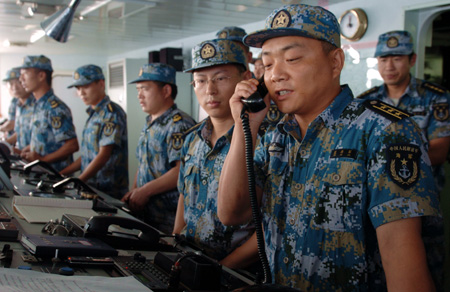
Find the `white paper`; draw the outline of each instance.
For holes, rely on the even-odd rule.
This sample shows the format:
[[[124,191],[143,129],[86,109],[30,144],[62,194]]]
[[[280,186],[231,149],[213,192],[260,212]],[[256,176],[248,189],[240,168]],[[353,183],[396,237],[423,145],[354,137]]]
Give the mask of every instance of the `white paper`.
[[[128,277],[110,277],[88,276],[65,276],[53,274],[49,274],[35,271],[3,268],[0,268],[0,291],[5,292],[92,292],[121,292],[125,291],[142,292],[148,292],[153,290],[146,287],[132,276]]]
[[[93,201],[89,200],[70,200],[54,198],[28,197],[24,196],[15,196],[13,202],[13,210],[28,222],[31,223],[47,223],[48,221],[61,218],[63,214],[71,214],[89,218],[98,214],[92,210]]]

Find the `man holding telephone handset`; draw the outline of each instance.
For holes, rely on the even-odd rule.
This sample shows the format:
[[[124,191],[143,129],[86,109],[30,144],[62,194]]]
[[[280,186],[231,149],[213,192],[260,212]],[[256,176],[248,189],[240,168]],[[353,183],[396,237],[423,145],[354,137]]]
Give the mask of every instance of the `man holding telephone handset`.
[[[406,113],[379,102],[364,102],[354,99],[348,85],[340,85],[340,74],[344,64],[344,54],[340,46],[339,23],[334,15],[321,7],[298,4],[284,6],[272,12],[266,20],[265,29],[248,35],[244,39],[244,44],[262,48],[262,57],[265,68],[265,82],[270,96],[285,115],[277,125],[268,130],[257,146],[254,154],[258,202],[261,207],[266,249],[272,277],[277,284],[299,288],[304,291],[433,291],[434,287],[427,266],[420,225],[426,216],[440,216],[436,189],[422,134]],[[239,82],[230,101],[235,124],[231,145],[221,173],[218,200],[218,216],[225,225],[233,225],[248,221],[251,217],[244,149],[244,137],[240,115],[243,107],[241,99],[248,97],[256,91],[258,83],[255,79]],[[251,133],[256,133],[266,113],[267,109],[250,114]]]

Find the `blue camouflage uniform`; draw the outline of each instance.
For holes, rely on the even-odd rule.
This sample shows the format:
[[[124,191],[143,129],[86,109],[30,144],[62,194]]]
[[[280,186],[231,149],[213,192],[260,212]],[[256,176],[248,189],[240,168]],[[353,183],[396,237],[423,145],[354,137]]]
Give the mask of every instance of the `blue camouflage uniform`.
[[[136,151],[136,156],[138,160],[137,187],[141,187],[147,183],[162,176],[167,172],[181,159],[180,155],[183,142],[183,134],[196,123],[189,115],[182,111],[175,104],[155,120],[151,120],[151,116],[147,116],[146,123],[141,132]],[[144,221],[156,228],[166,233],[172,233],[178,203],[179,193],[176,188],[165,193],[159,194],[150,198],[145,208],[143,216]],[[138,78],[129,83],[134,83],[147,80],[152,81],[157,81],[169,84],[175,84],[175,77],[176,71],[172,66],[160,63],[153,63],[142,66]]]
[[[276,283],[298,288],[304,291],[387,291],[376,236],[376,227],[400,219],[423,216],[440,216],[438,199],[423,134],[407,113],[380,102],[356,100],[348,87],[344,84],[340,93],[329,106],[312,121],[303,137],[295,117],[288,114],[274,127],[268,129],[255,150],[255,167],[257,183],[263,191],[262,203],[265,244],[273,278]],[[306,37],[325,41],[340,48],[339,23],[334,15],[321,7],[298,4],[284,6],[274,11],[266,20],[266,29],[247,35],[243,43],[260,48],[265,40],[286,35]]]
[[[150,181],[160,177],[173,167],[175,163],[181,159],[180,152],[183,141],[183,133],[194,125],[195,123],[190,116],[178,109],[176,105],[174,105],[154,121],[148,115],[146,124],[142,130],[139,139],[136,154],[139,163],[137,177],[137,187],[141,187]],[[178,202],[179,194],[178,189],[173,190],[156,196],[152,196],[147,204],[145,211],[145,221],[158,229],[170,232],[172,232]]]
[[[422,216],[439,216],[439,204],[427,153],[423,143],[424,138],[409,118],[398,120],[394,117],[384,117],[363,105],[361,100],[354,100],[349,88],[344,86],[342,91],[331,105],[310,124],[302,141],[297,121],[289,114],[272,130],[268,130],[255,151],[255,167],[258,185],[264,190],[263,201],[263,220],[268,258],[276,283],[313,291],[373,291],[386,291],[377,242],[375,229],[381,225],[400,219]]]
[[[99,153],[100,147],[114,145],[111,156],[104,166],[91,178],[87,181],[89,184],[115,198],[120,199],[128,190],[129,181],[128,178],[128,149],[126,119],[126,114],[120,106],[110,100],[109,96],[105,96],[101,102],[96,105],[93,110],[90,106],[87,110],[89,117],[85,125],[82,136],[81,149],[81,172],[83,172]]]
[[[191,240],[204,250],[207,255],[219,261],[223,259],[236,248],[241,245],[253,234],[255,229],[253,223],[236,226],[226,226],[221,223],[217,214],[217,197],[219,180],[222,167],[230,146],[231,139],[233,128],[230,129],[227,134],[219,138],[212,149],[210,141],[212,132],[212,125],[208,117],[202,123],[186,136],[184,145],[181,152],[182,162],[180,169],[178,185],[179,192],[184,195],[184,220],[186,225],[182,232],[188,240]]]
[[[235,226],[226,226],[222,224],[217,215],[217,199],[219,179],[223,164],[229,149],[234,126],[224,135],[218,139],[213,147],[211,141],[213,129],[213,125],[210,118],[206,119],[190,130],[185,139],[181,154],[181,163],[178,184],[179,191],[184,197],[184,221],[186,225],[182,232],[188,240],[192,241],[198,246],[202,248],[208,256],[220,261],[250,238],[255,230],[253,222]],[[242,47],[230,40],[223,39],[205,41],[195,46],[192,50],[192,67],[184,72],[193,72],[197,69],[227,64],[241,65],[247,68],[246,54]]]
[[[17,135],[17,139],[16,146],[18,149],[22,149],[29,145],[30,145],[31,133],[31,127],[34,109],[35,101],[34,97],[32,95],[28,98],[27,98],[24,104],[18,103],[16,110],[16,117],[14,130]]]
[[[31,129],[30,150],[35,152],[42,156],[45,156],[56,151],[61,148],[66,140],[76,138],[75,128],[73,124],[71,112],[69,108],[64,102],[54,95],[53,89],[49,89],[40,99],[36,101],[33,114]],[[50,74],[54,71],[50,59],[43,55],[37,56],[26,56],[20,69],[33,68],[46,71]],[[62,170],[73,162],[73,155],[68,155],[65,159],[49,164],[58,171]]]
[[[54,95],[52,88],[42,97],[36,101],[32,118],[31,133],[30,150],[38,153],[39,155],[44,156],[54,152],[61,148],[66,140],[76,138],[76,134],[72,119],[72,115],[70,110],[67,105]],[[54,168],[59,171],[70,165],[73,161],[73,156],[71,154],[63,160],[51,163]]]
[[[129,181],[128,176],[128,148],[126,113],[118,104],[111,101],[109,97],[105,96],[93,109],[91,106],[87,108],[88,118],[83,130],[81,146],[81,172],[84,172],[90,163],[95,159],[99,152],[101,147],[110,145],[114,145],[110,158],[94,176],[87,180],[87,183],[107,194],[118,199],[122,198],[128,190]],[[77,68],[73,74],[74,83],[68,86],[69,88],[88,85],[95,81],[104,80],[104,76],[101,68],[95,65],[89,64]]]
[[[357,97],[366,100],[380,100],[388,104],[392,105],[409,113],[411,117],[423,131],[426,137],[427,141],[450,136],[450,124],[449,113],[450,95],[446,89],[436,84],[430,82],[415,78],[410,75],[410,83],[396,106],[389,96],[385,85],[374,87],[363,93]],[[441,217],[427,220],[423,230],[424,243],[427,249],[427,257],[431,273],[437,289],[437,291],[443,291],[443,272],[445,253],[444,240],[444,223]],[[409,55],[413,53],[413,45],[412,38],[409,32],[405,31],[392,31],[380,35],[375,52],[375,57],[380,57],[394,55]],[[441,193],[445,183],[445,173],[443,165],[432,165],[433,173],[438,192]]]
[[[8,120],[11,121],[15,121],[16,117],[16,111],[19,99],[16,97],[12,97],[10,104],[8,108]],[[18,79],[20,76],[20,69],[16,68],[11,68],[13,69],[8,70],[6,76],[6,78],[2,80],[5,82],[15,79]],[[14,134],[15,130],[14,129],[10,131],[9,130],[8,135],[10,135]]]

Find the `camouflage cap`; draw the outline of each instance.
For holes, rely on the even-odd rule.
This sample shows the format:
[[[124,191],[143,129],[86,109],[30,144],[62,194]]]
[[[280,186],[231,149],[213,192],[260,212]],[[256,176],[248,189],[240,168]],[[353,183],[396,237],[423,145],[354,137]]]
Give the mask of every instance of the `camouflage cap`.
[[[35,68],[51,72],[53,72],[52,64],[50,59],[43,55],[38,55],[40,56],[26,56],[24,57],[22,66],[18,67],[20,69],[31,68]]]
[[[413,44],[412,37],[410,33],[406,31],[391,31],[380,35],[378,41],[376,48],[375,55],[374,57],[384,56],[391,55],[410,55],[413,51]]]
[[[227,39],[232,41],[236,41],[243,42],[243,37],[247,34],[245,30],[239,27],[233,26],[229,26],[231,27],[225,27],[216,33],[217,40],[218,39]]]
[[[340,47],[340,26],[334,14],[327,10],[319,6],[313,6],[302,4],[284,5],[275,10],[266,18],[265,29],[251,33],[244,37],[244,44],[254,47],[260,48],[265,41],[269,39],[284,36],[299,36],[311,38],[328,42],[337,47]]]
[[[194,70],[213,66],[217,65],[232,64],[240,64],[247,68],[247,55],[243,48],[238,44],[232,41],[224,39],[217,39],[205,41],[195,46],[192,50],[192,68],[186,70],[183,72],[190,72]]]
[[[18,79],[20,76],[20,69],[18,68],[13,68],[9,70],[8,70],[6,74],[6,78],[2,80],[5,82],[15,79]]]
[[[137,79],[128,83],[131,84],[143,81],[158,81],[170,84],[176,84],[176,69],[172,66],[167,64],[161,63],[150,63],[152,64],[147,64],[143,66],[140,70],[139,75]]]
[[[99,80],[103,80],[105,79],[101,68],[95,65],[90,64],[78,68],[73,74],[73,78],[75,82],[68,86],[67,88],[71,88],[73,87],[87,85],[95,81]]]

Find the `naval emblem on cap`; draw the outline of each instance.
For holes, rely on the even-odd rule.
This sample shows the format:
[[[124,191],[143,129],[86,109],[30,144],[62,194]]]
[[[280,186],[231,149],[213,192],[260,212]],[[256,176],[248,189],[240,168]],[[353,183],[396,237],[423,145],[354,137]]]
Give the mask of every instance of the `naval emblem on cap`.
[[[285,10],[280,10],[274,18],[273,17],[272,26],[270,27],[274,28],[287,27],[291,24],[291,17],[289,13]]]
[[[225,38],[226,40],[227,36],[227,32],[225,31],[224,31],[220,33],[218,37],[219,38]]]
[[[12,71],[10,74],[10,79],[17,78],[16,73],[17,72]]]
[[[387,47],[392,48],[398,47],[399,43],[398,39],[395,37],[394,36],[390,37],[387,41]]]
[[[202,47],[201,52],[201,57],[202,59],[206,59],[214,57],[216,53],[216,51],[213,45],[207,43]]]
[[[143,72],[144,74],[143,68],[141,68],[138,75],[139,77],[143,75]]]
[[[74,75],[74,77],[72,77],[76,80],[79,80],[80,76],[78,72],[75,72]]]

